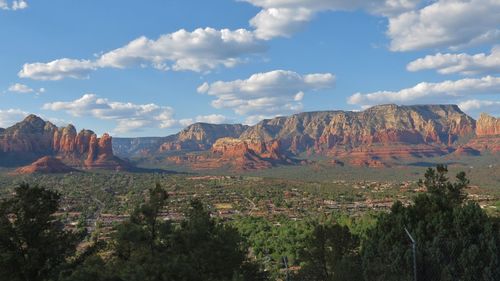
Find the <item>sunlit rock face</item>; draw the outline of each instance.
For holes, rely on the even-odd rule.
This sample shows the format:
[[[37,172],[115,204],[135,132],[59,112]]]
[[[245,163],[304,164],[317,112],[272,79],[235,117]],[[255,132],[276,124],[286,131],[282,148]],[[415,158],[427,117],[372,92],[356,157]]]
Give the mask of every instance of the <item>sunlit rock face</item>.
[[[6,154],[14,155],[28,159],[32,158],[33,160],[43,156],[56,156],[67,165],[84,168],[125,169],[125,163],[114,156],[112,146],[112,139],[108,134],[104,134],[100,139],[93,131],[87,130],[82,130],[77,134],[75,127],[70,125],[63,128],[59,128],[53,124],[34,115],[30,115],[20,122],[11,127],[4,130],[0,133],[0,151]],[[58,164],[51,158],[43,158],[42,164]]]

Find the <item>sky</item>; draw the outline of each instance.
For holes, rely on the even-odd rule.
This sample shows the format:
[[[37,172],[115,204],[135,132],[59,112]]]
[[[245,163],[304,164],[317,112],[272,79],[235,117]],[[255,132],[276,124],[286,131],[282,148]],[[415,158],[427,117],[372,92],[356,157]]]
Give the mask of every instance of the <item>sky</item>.
[[[254,124],[263,119],[306,111],[335,110],[361,110],[377,104],[458,104],[463,111],[477,118],[482,111],[495,116],[500,115],[500,0],[163,0],[105,0],[68,1],[0,0],[0,127],[7,127],[21,120],[28,114],[36,114],[60,126],[71,123],[80,129],[91,129],[100,134],[107,132],[119,137],[164,136],[175,133],[193,122]]]

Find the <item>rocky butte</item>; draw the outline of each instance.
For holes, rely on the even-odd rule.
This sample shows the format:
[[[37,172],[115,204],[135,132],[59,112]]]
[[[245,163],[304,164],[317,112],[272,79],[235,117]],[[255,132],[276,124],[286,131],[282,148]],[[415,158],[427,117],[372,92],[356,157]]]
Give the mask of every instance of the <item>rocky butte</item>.
[[[106,133],[100,138],[93,132],[89,130],[82,130],[78,134],[74,126],[70,125],[63,128],[59,128],[50,122],[43,120],[37,116],[33,115],[28,115],[23,121],[1,131],[0,132],[0,163],[4,165],[17,165],[29,163],[41,157],[47,156],[56,157],[61,160],[64,164],[74,168],[93,169],[97,168],[101,169],[118,170],[126,169],[128,165],[113,154],[112,141],[111,137]],[[49,164],[57,164],[56,161],[44,158],[42,163]],[[36,162],[33,165],[41,164]]]

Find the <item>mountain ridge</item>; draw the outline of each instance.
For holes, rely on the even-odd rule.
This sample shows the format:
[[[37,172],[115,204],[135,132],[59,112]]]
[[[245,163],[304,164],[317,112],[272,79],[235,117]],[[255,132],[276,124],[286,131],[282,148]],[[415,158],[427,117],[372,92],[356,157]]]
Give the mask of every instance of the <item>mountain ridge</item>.
[[[126,164],[113,154],[127,158],[139,158],[146,162],[153,160],[159,163],[190,166],[196,169],[208,169],[231,167],[237,170],[262,169],[278,165],[292,165],[308,163],[301,160],[315,154],[330,158],[333,163],[345,163],[355,166],[382,167],[387,166],[399,159],[440,156],[452,153],[459,155],[480,155],[483,151],[500,152],[500,120],[484,113],[477,121],[463,112],[455,105],[427,105],[399,106],[392,103],[372,107],[362,111],[346,111],[338,110],[305,112],[263,120],[255,125],[194,123],[175,134],[163,137],[127,138],[112,138],[106,133],[100,138],[91,130],[81,130],[78,134],[73,124],[60,128],[34,115],[30,115],[21,122],[0,131],[0,159],[7,154],[25,153],[30,158],[37,159],[41,156],[56,156],[71,167],[121,169]]]

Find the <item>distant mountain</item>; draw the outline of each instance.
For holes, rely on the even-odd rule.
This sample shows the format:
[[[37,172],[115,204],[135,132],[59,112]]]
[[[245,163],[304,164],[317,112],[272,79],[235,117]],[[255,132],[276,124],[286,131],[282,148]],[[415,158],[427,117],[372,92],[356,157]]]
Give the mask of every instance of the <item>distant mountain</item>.
[[[35,115],[30,115],[22,121],[0,132],[0,164],[7,166],[16,166],[26,164],[44,156],[56,156],[69,166],[88,169],[100,168],[105,169],[124,169],[128,166],[125,162],[113,155],[112,144],[112,138],[106,133],[100,138],[93,132],[89,130],[83,130],[78,133],[73,125],[69,125],[63,128],[59,128],[50,122],[46,121]]]
[[[118,155],[124,157],[145,156],[159,152],[178,151],[198,151],[209,150],[218,139],[228,137],[237,138],[249,127],[241,124],[218,124],[196,123],[187,127],[177,134],[161,138],[119,138],[113,143],[113,147]]]
[[[158,149],[165,137],[149,137],[127,138],[121,138],[115,137],[112,144],[114,153],[120,157],[131,157],[144,155],[146,156],[152,151]]]
[[[320,156],[335,165],[346,165],[377,167],[389,166],[403,159],[430,157],[451,154],[458,156],[478,156],[487,151],[494,153],[500,152],[500,120],[484,113],[477,122],[454,105],[429,105],[399,106],[390,104],[371,107],[361,112],[339,111],[308,112],[265,120],[253,126],[197,123],[189,126],[177,134],[165,137],[145,138],[117,138],[113,140],[106,134],[99,138],[91,131],[83,130],[78,133],[72,125],[60,128],[33,115],[29,116],[23,121],[9,128],[0,130],[0,163],[30,163],[43,156],[56,156],[71,167],[121,169],[127,165],[114,155],[113,150],[121,157],[133,158],[143,164],[170,164],[188,166],[194,169],[229,169],[240,170],[261,169],[279,165],[310,164],[313,155]]]
[[[245,131],[239,138],[246,139],[257,139],[265,141],[279,139],[286,148],[294,152],[302,152],[312,149],[319,151],[342,148],[351,149],[362,146],[380,145],[397,143],[410,144],[440,144],[450,146],[460,138],[472,134],[475,128],[475,121],[464,113],[455,105],[434,105],[400,106],[390,104],[376,106],[360,112],[333,111],[301,113],[288,117],[280,117],[263,121]]]
[[[341,111],[329,111],[300,113],[290,116],[264,120],[254,126],[194,124],[175,135],[153,141],[154,145],[149,146],[144,142],[141,148],[144,156],[148,154],[155,155],[171,151],[180,151],[184,152],[166,158],[167,162],[201,168],[220,167],[233,161],[233,166],[247,169],[253,167],[263,167],[283,163],[298,163],[292,159],[305,153],[306,155],[317,154],[341,160],[357,166],[384,166],[397,158],[426,157],[449,154],[475,136],[476,121],[464,113],[455,105],[429,105],[399,106],[390,104],[375,106],[361,112]],[[476,150],[462,147],[461,152],[474,154]],[[269,158],[270,146],[274,157]],[[205,151],[202,155],[190,152]],[[250,164],[251,160],[259,163]]]

